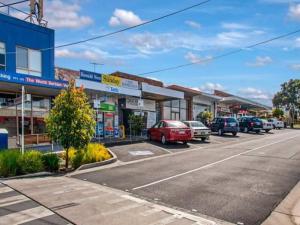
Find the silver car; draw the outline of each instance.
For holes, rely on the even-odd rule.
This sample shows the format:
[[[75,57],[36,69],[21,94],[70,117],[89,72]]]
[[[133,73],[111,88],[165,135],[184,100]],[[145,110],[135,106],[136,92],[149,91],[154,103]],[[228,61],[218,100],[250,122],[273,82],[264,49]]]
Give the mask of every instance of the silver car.
[[[211,134],[211,130],[202,123],[203,122],[197,121],[184,121],[185,124],[191,129],[192,139],[201,139],[203,141],[208,140]]]

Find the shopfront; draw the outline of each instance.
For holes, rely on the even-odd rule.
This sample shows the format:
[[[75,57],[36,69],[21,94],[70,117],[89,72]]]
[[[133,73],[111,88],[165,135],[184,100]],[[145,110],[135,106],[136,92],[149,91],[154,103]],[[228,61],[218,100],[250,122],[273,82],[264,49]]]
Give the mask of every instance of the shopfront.
[[[84,86],[85,90],[88,95],[91,105],[95,109],[96,130],[95,135],[99,140],[103,139],[118,138],[120,135],[120,125],[124,125],[124,116],[122,111],[123,109],[121,102],[125,100],[122,99],[131,98],[141,98],[141,91],[137,88],[139,87],[137,82],[122,78],[110,75],[106,75],[80,70],[80,79],[76,79],[76,87]]]
[[[30,95],[30,99],[24,104],[24,134],[41,134],[46,133],[45,118],[49,113],[52,99],[58,94],[61,89],[67,86],[67,82],[46,79],[34,77],[32,76],[6,72],[2,71],[0,75],[0,127],[8,130],[9,137],[19,136],[21,129],[21,104],[15,101],[21,97],[21,89],[23,85],[26,93]]]
[[[197,120],[200,121],[201,119],[200,117],[201,113],[206,112],[211,112],[214,118],[217,114],[217,109],[218,111],[217,105],[221,98],[210,94],[201,92],[199,95],[193,97],[193,120]]]

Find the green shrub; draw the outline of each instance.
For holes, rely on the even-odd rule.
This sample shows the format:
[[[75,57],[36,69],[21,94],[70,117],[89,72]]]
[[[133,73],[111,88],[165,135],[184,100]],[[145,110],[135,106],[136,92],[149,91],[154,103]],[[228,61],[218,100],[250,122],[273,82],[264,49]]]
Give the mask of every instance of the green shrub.
[[[30,173],[34,173],[38,172],[43,171],[44,168],[42,158],[42,153],[41,153],[37,151],[26,151],[23,156],[19,158],[18,162],[20,166],[21,173],[25,174]]]
[[[76,152],[72,158],[70,158],[71,162],[72,165],[74,169],[76,169],[82,165],[83,163],[84,152],[81,150],[80,150],[76,151]]]
[[[7,150],[3,151],[0,151],[0,176],[4,177],[15,176],[19,174],[20,172],[20,167],[18,163],[21,156],[20,152],[17,150]]]
[[[42,155],[42,160],[45,170],[50,172],[54,172],[58,171],[59,167],[59,158],[57,154],[56,154],[50,153],[52,154],[46,154]]]

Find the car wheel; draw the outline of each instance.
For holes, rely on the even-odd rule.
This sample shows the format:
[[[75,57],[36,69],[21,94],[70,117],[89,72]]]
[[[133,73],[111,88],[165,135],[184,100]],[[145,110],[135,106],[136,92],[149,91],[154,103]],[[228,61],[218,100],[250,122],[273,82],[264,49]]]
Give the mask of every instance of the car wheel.
[[[201,139],[202,142],[205,142],[207,138],[203,137]]]
[[[260,133],[260,130],[257,130],[255,131],[257,135],[258,134]]]
[[[163,134],[161,138],[161,142],[164,146],[167,142],[166,139],[164,135]]]
[[[276,129],[276,127],[277,126],[273,125],[273,129]]]
[[[187,145],[188,142],[187,141],[183,141],[183,145]]]
[[[269,133],[270,130],[265,130],[266,133]]]
[[[223,133],[222,129],[219,129],[218,131],[218,135],[221,136],[223,135]]]
[[[237,135],[237,132],[232,132],[232,135],[235,136]]]

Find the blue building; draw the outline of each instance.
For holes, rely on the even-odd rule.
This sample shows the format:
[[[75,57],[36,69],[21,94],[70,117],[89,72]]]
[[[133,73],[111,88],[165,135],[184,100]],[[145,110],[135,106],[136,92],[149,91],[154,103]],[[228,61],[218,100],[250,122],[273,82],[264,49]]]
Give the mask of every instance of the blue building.
[[[26,102],[25,119],[25,134],[39,134],[45,132],[44,118],[48,113],[51,106],[51,99],[58,93],[60,89],[66,86],[66,82],[55,80],[54,69],[54,44],[55,34],[54,30],[24,21],[8,15],[0,14],[0,128],[4,128],[8,130],[10,137],[18,137],[20,130],[20,106],[15,105],[15,100],[21,93],[21,87],[24,86],[27,94],[31,94],[31,100]]]

